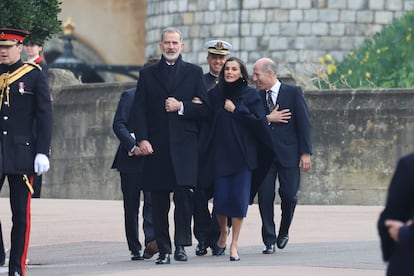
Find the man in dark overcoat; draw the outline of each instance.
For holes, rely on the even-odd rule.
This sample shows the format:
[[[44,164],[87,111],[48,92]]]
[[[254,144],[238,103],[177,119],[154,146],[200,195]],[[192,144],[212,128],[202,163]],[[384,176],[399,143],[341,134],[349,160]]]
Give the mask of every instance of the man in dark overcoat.
[[[11,247],[9,261],[9,275],[25,275],[25,262],[29,243],[30,229],[30,205],[33,192],[33,179],[35,174],[40,175],[48,171],[49,167],[49,154],[52,131],[52,109],[51,98],[46,79],[39,65],[32,63],[25,63],[21,61],[22,44],[27,32],[8,28],[0,28],[0,136],[2,166],[1,170],[0,189],[7,177],[10,191],[10,202],[12,214]]]
[[[192,244],[191,225],[191,220],[193,209],[193,192],[197,185],[198,173],[198,129],[199,121],[207,116],[208,110],[205,84],[201,67],[182,61],[181,52],[184,46],[181,32],[177,29],[170,27],[162,30],[160,46],[162,53],[160,62],[143,69],[140,73],[137,90],[132,109],[134,113],[135,129],[135,134],[141,152],[145,155],[143,172],[144,190],[152,192],[154,230],[159,251],[159,255],[156,264],[170,264],[171,244],[169,229],[168,213],[170,208],[170,193],[173,192],[173,200],[175,205],[174,216],[174,242],[175,248],[174,259],[178,261],[187,261],[187,257],[184,247]]]
[[[391,181],[388,191],[385,209],[381,213],[377,225],[381,243],[382,254],[384,261],[388,262],[387,272],[387,276],[405,276],[413,275],[413,270],[412,262],[414,259],[414,223],[413,225],[414,216],[414,152],[401,158],[398,163]]]

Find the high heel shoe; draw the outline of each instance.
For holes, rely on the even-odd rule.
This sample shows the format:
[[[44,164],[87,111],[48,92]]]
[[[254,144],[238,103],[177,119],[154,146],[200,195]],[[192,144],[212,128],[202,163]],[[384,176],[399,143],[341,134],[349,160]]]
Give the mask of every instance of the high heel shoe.
[[[225,253],[226,246],[222,248],[217,245],[216,245],[215,249],[214,247],[213,255],[218,256],[224,255]]]
[[[240,261],[240,257],[238,256],[231,256],[229,257],[230,261]]]

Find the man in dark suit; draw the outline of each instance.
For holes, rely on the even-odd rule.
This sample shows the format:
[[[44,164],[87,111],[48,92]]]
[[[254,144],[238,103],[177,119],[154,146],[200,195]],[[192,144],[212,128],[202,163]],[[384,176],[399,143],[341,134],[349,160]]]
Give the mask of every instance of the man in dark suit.
[[[401,158],[398,163],[389,187],[386,204],[384,209],[380,215],[377,225],[381,242],[382,253],[384,261],[388,261],[387,276],[397,276],[413,275],[412,262],[414,259],[414,223],[413,225],[414,214],[414,152]]]
[[[137,93],[134,100],[133,107],[136,139],[141,150],[145,157],[143,174],[144,178],[144,190],[151,192],[153,207],[154,228],[159,254],[156,264],[170,264],[171,244],[169,229],[168,213],[170,208],[170,193],[173,192],[175,229],[174,234],[174,242],[175,248],[174,259],[178,261],[187,261],[187,257],[184,247],[192,244],[191,221],[193,210],[193,192],[196,187],[198,178],[198,127],[201,119],[207,117],[208,113],[206,90],[201,67],[182,61],[181,52],[184,46],[181,33],[178,29],[169,27],[163,30],[161,36],[160,47],[162,54],[160,62],[141,70],[137,86]],[[199,98],[200,102],[196,104],[195,100]]]
[[[262,223],[262,238],[265,245],[263,254],[271,254],[275,252],[275,243],[280,250],[285,247],[289,238],[289,228],[291,224],[297,202],[297,194],[300,184],[300,169],[305,172],[311,168],[311,127],[308,109],[301,87],[284,84],[277,79],[277,67],[274,61],[268,58],[263,58],[256,61],[253,68],[254,72],[253,78],[261,94],[264,103],[268,112],[267,116],[272,135],[274,148],[276,155],[273,164],[258,191],[258,200]],[[278,237],[276,237],[274,218],[274,206],[276,177],[279,181],[279,193],[281,200],[281,218]]]
[[[52,132],[52,109],[51,98],[46,79],[39,66],[33,63],[29,64],[21,62],[22,45],[27,32],[20,30],[5,28],[0,28],[0,126],[1,134],[0,143],[1,147],[0,162],[0,175],[0,189],[7,178],[9,184],[12,215],[11,246],[9,262],[9,275],[25,275],[25,262],[29,243],[30,229],[30,206],[33,189],[33,179],[35,174],[40,175],[48,171],[50,166],[49,159],[49,154]],[[0,255],[0,262],[4,263],[4,254]],[[3,253],[5,249],[1,248]]]
[[[130,112],[136,89],[132,88],[127,90],[122,93],[113,121],[113,130],[120,142],[112,167],[120,172],[121,184],[121,188],[123,196],[124,218],[125,231],[128,247],[131,253],[131,260],[141,260],[145,258],[151,258],[157,251],[153,226],[151,203],[151,194],[148,192],[144,192],[143,221],[143,228],[147,247],[143,255],[141,251],[142,247],[139,238],[138,223],[140,200],[140,195],[142,188],[142,172],[143,158],[137,144],[132,130],[133,124]]]

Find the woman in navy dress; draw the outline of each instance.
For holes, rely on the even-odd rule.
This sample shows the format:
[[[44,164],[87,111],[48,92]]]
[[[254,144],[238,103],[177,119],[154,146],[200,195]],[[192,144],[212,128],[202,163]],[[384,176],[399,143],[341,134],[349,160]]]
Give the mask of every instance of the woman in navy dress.
[[[236,261],[240,260],[238,253],[238,240],[243,221],[246,216],[251,194],[252,176],[254,171],[260,164],[258,156],[259,150],[264,141],[271,141],[265,110],[258,92],[254,89],[248,86],[248,75],[246,67],[240,59],[231,56],[225,63],[220,73],[218,83],[209,94],[212,114],[212,126],[207,148],[211,157],[214,181],[214,210],[220,226],[220,237],[217,243],[217,247],[214,251],[216,255],[223,255],[226,247],[227,231],[227,219],[231,216],[232,224],[232,238],[230,248],[230,261]],[[272,151],[271,146],[268,151]]]

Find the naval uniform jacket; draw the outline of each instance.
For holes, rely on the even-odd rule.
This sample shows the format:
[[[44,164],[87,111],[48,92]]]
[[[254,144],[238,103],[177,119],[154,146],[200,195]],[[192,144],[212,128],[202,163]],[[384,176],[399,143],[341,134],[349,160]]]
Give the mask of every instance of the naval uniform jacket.
[[[2,107],[0,113],[1,146],[3,167],[3,174],[34,174],[34,158],[38,152],[49,156],[49,151],[51,142],[52,126],[52,111],[51,98],[46,78],[36,65],[30,65],[36,67],[21,77],[21,78],[10,84],[9,102],[7,98],[4,90]],[[24,64],[19,60],[16,64],[10,65],[0,64],[0,75],[4,73],[12,73]]]
[[[132,109],[134,116],[136,141],[149,140],[155,153],[145,156],[143,174],[145,191],[171,191],[175,185],[193,187],[197,186],[198,170],[198,139],[199,121],[203,118],[208,116],[207,95],[203,74],[201,67],[190,63],[184,62],[180,56],[175,62],[176,70],[172,79],[168,82],[169,76],[165,70],[166,66],[164,56],[159,62],[140,71],[140,77],[137,84],[137,90]],[[182,101],[184,106],[184,114],[180,115],[176,112],[165,112],[165,100],[169,97],[175,97],[178,101]],[[200,98],[204,104],[191,103],[194,97]]]

